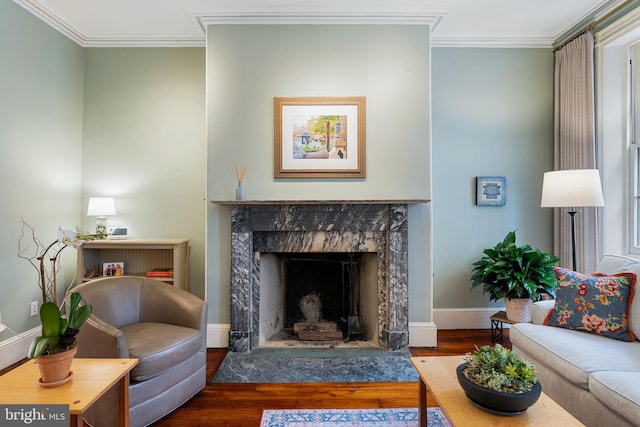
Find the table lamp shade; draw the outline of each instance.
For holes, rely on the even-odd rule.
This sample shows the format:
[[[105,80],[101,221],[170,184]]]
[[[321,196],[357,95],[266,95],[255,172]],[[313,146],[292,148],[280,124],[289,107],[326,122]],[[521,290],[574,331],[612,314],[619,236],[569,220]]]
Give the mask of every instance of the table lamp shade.
[[[112,198],[90,198],[89,200],[87,214],[89,216],[98,216],[115,215],[116,213],[114,199]]]
[[[598,169],[580,169],[578,170],[567,170],[553,171],[544,173],[541,202],[541,207],[587,207],[604,206],[604,201],[599,173]]]

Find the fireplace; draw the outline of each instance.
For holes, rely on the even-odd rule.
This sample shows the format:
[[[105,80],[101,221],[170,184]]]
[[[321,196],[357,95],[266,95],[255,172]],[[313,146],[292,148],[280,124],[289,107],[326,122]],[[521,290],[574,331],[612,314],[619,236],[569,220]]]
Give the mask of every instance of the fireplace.
[[[232,226],[231,247],[231,326],[229,344],[230,351],[243,352],[267,345],[275,337],[291,328],[292,318],[286,318],[295,311],[296,302],[288,301],[286,295],[287,287],[295,286],[285,280],[292,263],[311,262],[307,266],[297,267],[311,271],[324,270],[315,264],[326,263],[326,270],[339,271],[343,264],[356,259],[358,283],[348,285],[358,287],[358,292],[346,297],[352,305],[344,312],[342,303],[336,303],[343,285],[328,285],[335,280],[328,276],[319,284],[303,284],[298,294],[330,292],[332,296],[324,301],[329,305],[327,313],[342,327],[346,327],[345,340],[364,340],[372,345],[391,350],[406,350],[408,345],[407,232],[407,205],[408,201],[334,202],[268,202],[242,201],[233,204],[231,215]],[[349,332],[349,320],[355,323]]]
[[[258,347],[347,346],[351,347],[378,346],[377,269],[377,257],[376,253],[316,252],[310,253],[262,253],[260,257],[260,294]]]

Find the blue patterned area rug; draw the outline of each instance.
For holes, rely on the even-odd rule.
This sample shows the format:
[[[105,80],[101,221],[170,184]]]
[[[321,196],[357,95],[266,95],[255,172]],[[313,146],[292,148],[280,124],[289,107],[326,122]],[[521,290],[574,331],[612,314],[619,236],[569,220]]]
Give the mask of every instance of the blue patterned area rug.
[[[324,409],[308,410],[264,410],[262,418],[261,427],[418,427],[418,408],[399,408],[397,409],[358,409],[328,410]],[[428,408],[428,426],[433,427],[452,427],[440,408]]]
[[[392,352],[376,348],[374,349],[257,349],[250,352],[234,353],[229,351],[216,373],[212,382],[217,383],[293,383],[316,382],[413,382],[418,380],[417,372],[410,362],[410,352]]]

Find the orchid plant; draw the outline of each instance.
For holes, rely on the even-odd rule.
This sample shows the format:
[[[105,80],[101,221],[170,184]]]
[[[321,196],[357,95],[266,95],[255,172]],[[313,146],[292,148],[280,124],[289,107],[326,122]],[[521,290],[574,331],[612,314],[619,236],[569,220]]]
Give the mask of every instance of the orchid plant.
[[[57,272],[61,269],[60,260],[60,255],[63,250],[70,246],[77,249],[86,241],[97,240],[105,237],[97,234],[89,234],[85,233],[77,226],[75,231],[71,230],[65,230],[59,227],[57,234],[57,239],[53,241],[46,247],[36,236],[36,227],[30,225],[21,217],[21,234],[18,240],[18,247],[17,256],[28,261],[34,267],[38,273],[38,285],[42,291],[43,303],[50,302],[57,304]],[[30,240],[26,237],[30,234]]]

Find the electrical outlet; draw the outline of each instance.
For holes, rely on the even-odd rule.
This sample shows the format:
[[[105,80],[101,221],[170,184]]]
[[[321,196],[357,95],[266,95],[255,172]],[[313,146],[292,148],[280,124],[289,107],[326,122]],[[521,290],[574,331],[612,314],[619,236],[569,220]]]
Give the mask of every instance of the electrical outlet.
[[[38,302],[36,301],[32,301],[30,304],[30,312],[32,317],[37,315],[38,313]]]

